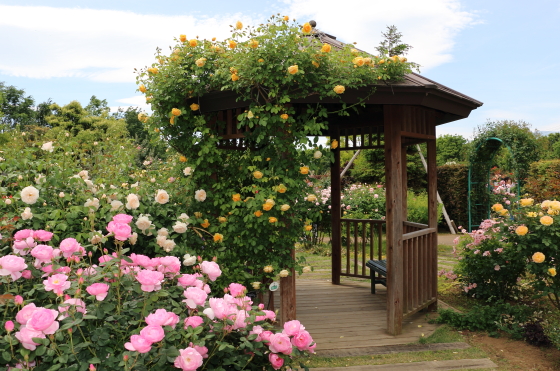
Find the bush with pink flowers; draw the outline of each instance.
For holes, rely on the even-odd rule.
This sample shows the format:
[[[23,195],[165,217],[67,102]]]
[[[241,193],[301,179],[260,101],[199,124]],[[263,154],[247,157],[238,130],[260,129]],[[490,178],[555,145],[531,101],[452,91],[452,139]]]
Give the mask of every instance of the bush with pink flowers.
[[[126,241],[130,232],[125,226],[132,221],[128,215],[118,214],[109,224],[107,238],[115,238],[116,250],[96,258],[72,237],[53,244],[52,234],[41,230],[21,230],[15,234],[12,246],[5,243],[0,252],[0,278],[7,301],[0,303],[4,336],[0,337],[0,368],[41,371],[46,370],[170,370],[175,368],[183,370],[276,370],[294,363],[291,357],[312,353],[315,345],[310,335],[298,321],[287,322],[279,333],[274,327],[275,313],[252,301],[243,285],[234,282],[224,289],[215,284],[223,269],[214,261],[198,261],[187,267],[175,256],[149,257],[129,252],[120,236]]]

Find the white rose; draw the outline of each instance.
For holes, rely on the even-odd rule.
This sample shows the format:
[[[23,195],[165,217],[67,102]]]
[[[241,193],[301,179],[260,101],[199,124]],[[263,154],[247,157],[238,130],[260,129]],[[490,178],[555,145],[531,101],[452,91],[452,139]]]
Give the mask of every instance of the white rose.
[[[65,197],[65,193],[64,192],[60,192],[59,195],[60,198],[64,198]]]
[[[282,270],[279,272],[279,276],[285,278],[283,277],[288,277],[289,275],[289,271],[287,270]]]
[[[91,189],[92,187],[93,189],[94,185],[92,181],[87,179],[85,179],[84,182],[86,183],[87,187]]]
[[[158,230],[157,235],[160,236],[168,236],[169,234],[168,229],[166,228],[162,228]]]
[[[0,162],[4,161],[6,160],[2,157],[0,157]]]
[[[200,202],[201,202],[205,201],[206,197],[207,196],[205,191],[201,189],[202,190],[197,190],[195,193],[195,199]]]
[[[85,203],[84,202],[84,207],[92,208],[99,209],[100,204],[99,203],[99,199],[95,198],[91,199],[87,199]],[[121,204],[122,206],[122,203]]]
[[[173,240],[167,239],[169,240],[165,240],[164,244],[163,242],[163,247],[164,251],[168,252],[168,253],[172,251],[176,245],[176,244]]]
[[[21,215],[22,219],[25,220],[29,220],[33,218],[33,215],[29,207],[26,207]]]
[[[46,176],[42,174],[39,175],[39,176],[35,178],[36,185],[37,184],[45,183],[46,181]]]
[[[182,213],[178,218],[178,219],[183,221],[184,222],[188,224],[186,225],[190,224],[186,221],[190,219],[190,218],[186,213]]]
[[[156,238],[156,243],[161,247],[163,247],[165,243],[166,239],[167,241],[167,236],[158,235]]]
[[[116,211],[123,207],[123,203],[121,201],[115,200],[113,202],[112,200],[110,204],[111,206],[110,212],[111,211]]]
[[[112,189],[116,189],[117,187],[111,184],[109,188]]]
[[[83,170],[79,172],[78,175],[80,177],[84,180],[89,179],[89,174],[87,170]]]
[[[96,234],[95,234],[91,237],[90,242],[93,244],[97,244],[101,242],[102,240],[102,233],[101,231],[97,231]]]
[[[52,152],[53,152],[53,142],[51,141],[52,142],[47,142],[42,145],[41,149],[45,151]]]
[[[186,167],[183,171],[184,175],[187,176],[191,175],[193,171],[191,167]]]
[[[156,179],[155,178],[151,178],[150,181],[150,182],[155,183],[156,181]]]
[[[135,194],[130,194],[127,196],[127,200],[126,207],[128,209],[133,209],[133,210],[137,209],[140,205],[139,199],[137,195]]]
[[[39,192],[36,188],[32,186],[29,186],[24,188],[21,192],[21,197],[22,201],[28,204],[34,204],[37,200],[39,197]]]
[[[187,230],[187,224],[182,222],[177,221],[175,225],[173,226],[173,230],[178,233],[185,233]]]
[[[70,135],[67,131],[65,134],[66,137],[69,137]]]
[[[314,154],[314,158],[317,159],[321,158],[322,156],[322,152],[320,151],[315,151]]]
[[[196,256],[190,256],[189,254],[185,254],[183,258],[183,265],[186,266],[191,266],[195,264],[196,262]]]
[[[136,224],[136,225],[140,230],[144,231],[148,229],[152,226],[152,223],[147,216],[142,215],[137,219]]]
[[[129,242],[132,244],[130,245],[135,245],[137,241],[138,235],[135,231],[134,234],[133,232],[129,238]]]
[[[145,160],[143,163],[144,166],[147,166],[151,164],[151,161]]]
[[[261,282],[252,282],[251,284],[253,288],[253,289],[258,290],[260,289]]]
[[[7,198],[6,200],[5,198],[5,203],[6,205],[10,205],[12,202],[13,201],[9,198]]]
[[[96,141],[92,143],[95,145],[93,146],[97,146],[98,144],[98,142]]]
[[[155,198],[156,202],[157,202],[160,204],[167,204],[165,203],[169,202],[169,197],[168,193],[164,190],[160,190],[162,189],[158,190],[156,195]]]

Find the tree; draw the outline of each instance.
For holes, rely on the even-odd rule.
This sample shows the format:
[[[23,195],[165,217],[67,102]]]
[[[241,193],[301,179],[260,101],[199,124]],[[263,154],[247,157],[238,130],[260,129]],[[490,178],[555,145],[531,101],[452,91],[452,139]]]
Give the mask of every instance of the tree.
[[[401,41],[402,35],[397,29],[397,27],[393,25],[387,27],[387,32],[381,32],[384,39],[379,45],[376,49],[378,51],[381,58],[387,57],[398,56],[403,56],[407,54],[412,48],[412,46]],[[419,64],[415,63],[411,63],[411,68],[419,70]]]
[[[103,116],[107,116],[110,110],[106,99],[101,100],[99,99],[94,95],[90,98],[90,100],[89,104],[85,107],[85,109],[91,117],[92,116],[97,116],[101,117]]]
[[[2,82],[0,82],[0,94],[2,98],[0,101],[0,111],[4,115],[0,117],[0,123],[4,124],[7,128],[21,128],[26,125],[34,124],[36,114],[34,108],[34,99],[30,96],[25,96],[25,91],[12,86],[7,86]]]
[[[437,165],[440,166],[445,164],[449,162],[457,162],[457,163],[465,161],[465,152],[467,141],[464,137],[460,135],[455,135],[447,134],[440,137],[436,139],[437,155]]]

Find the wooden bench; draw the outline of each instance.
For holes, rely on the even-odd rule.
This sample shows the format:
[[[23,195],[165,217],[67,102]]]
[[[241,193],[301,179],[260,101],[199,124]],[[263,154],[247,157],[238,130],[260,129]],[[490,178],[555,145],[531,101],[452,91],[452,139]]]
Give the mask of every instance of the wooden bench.
[[[386,281],[387,273],[387,269],[386,260],[367,260],[366,266],[370,269],[371,283],[371,293],[375,295],[375,285],[379,283],[384,285],[385,287],[387,286]]]

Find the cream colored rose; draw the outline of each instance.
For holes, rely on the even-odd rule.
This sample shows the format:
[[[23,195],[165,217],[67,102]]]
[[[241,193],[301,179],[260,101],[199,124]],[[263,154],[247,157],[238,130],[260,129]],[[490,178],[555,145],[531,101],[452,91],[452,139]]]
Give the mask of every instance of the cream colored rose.
[[[84,207],[99,209],[100,206],[99,199],[95,198],[91,199],[87,199],[85,203],[84,202]]]
[[[314,152],[314,158],[317,159],[321,158],[322,156],[322,152],[317,150],[317,151]]]
[[[308,273],[312,271],[311,267],[309,266],[305,266],[302,271],[304,273]]]
[[[129,238],[129,241],[131,245],[135,245],[137,241],[138,235],[135,231],[134,234],[133,232]]]
[[[195,191],[195,199],[200,202],[206,201],[205,200],[207,195],[205,191],[202,189]]]
[[[162,189],[158,190],[154,200],[160,204],[165,204],[169,202],[169,197],[168,193],[164,190],[160,190]]]
[[[64,198],[65,197],[65,193],[64,192],[60,192],[59,195],[60,198]]]
[[[176,244],[173,240],[169,239],[168,239],[164,241],[163,246],[164,251],[168,252],[168,253],[172,251],[176,245]]]
[[[191,218],[185,213],[182,213],[178,218],[178,219],[183,221],[184,222],[188,225],[190,223],[186,222]]]
[[[168,236],[169,234],[169,232],[167,228],[162,228],[158,230],[157,233],[158,236]]]
[[[186,167],[183,171],[184,175],[187,176],[192,175],[193,170],[192,169],[191,167]]]
[[[279,276],[283,278],[288,277],[289,275],[289,271],[287,270],[282,270],[279,272]]]
[[[110,211],[116,211],[122,208],[123,204],[122,202],[117,200],[114,200],[110,202],[111,207]]]
[[[152,225],[152,223],[147,216],[142,215],[137,219],[136,224],[136,226],[141,230],[144,232],[145,230],[149,229]]]
[[[290,209],[290,205],[285,204],[281,206],[281,211],[286,211]]]
[[[266,266],[263,269],[263,270],[265,273],[269,273],[273,272],[274,268],[270,265]]]
[[[28,207],[26,207],[22,213],[21,216],[23,220],[29,220],[33,218],[33,215],[30,208]]]
[[[12,202],[13,201],[9,198],[7,198],[6,200],[5,198],[5,203],[6,205],[10,205]]]
[[[254,290],[259,290],[260,288],[261,282],[252,282],[251,284]]]
[[[130,210],[130,209],[134,210],[139,208],[140,204],[140,202],[138,196],[135,194],[129,194],[127,197],[127,199],[126,208]]]
[[[156,237],[156,241],[157,245],[163,248],[165,243],[166,240],[167,242],[167,236],[159,235]]]
[[[311,202],[315,202],[317,201],[317,197],[313,194],[309,194],[307,197],[307,201]]]
[[[185,254],[183,257],[183,265],[186,266],[191,266],[195,264],[196,262],[196,256],[190,256],[189,254]]]
[[[32,186],[29,186],[22,189],[21,194],[21,198],[24,203],[28,204],[32,204],[36,203],[39,197],[39,192],[36,188]]]
[[[185,233],[187,230],[187,224],[179,221],[177,221],[173,227],[173,230],[177,233]]]
[[[54,148],[53,147],[53,142],[51,141],[52,142],[47,142],[42,145],[41,149],[45,151],[52,152],[53,152]]]

